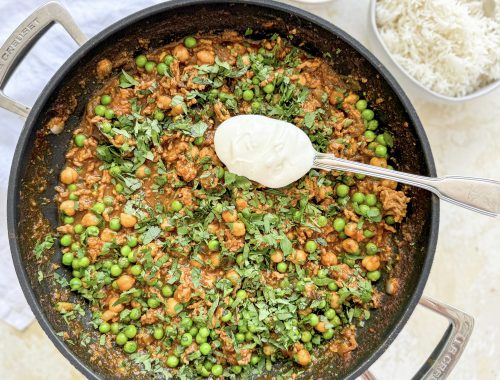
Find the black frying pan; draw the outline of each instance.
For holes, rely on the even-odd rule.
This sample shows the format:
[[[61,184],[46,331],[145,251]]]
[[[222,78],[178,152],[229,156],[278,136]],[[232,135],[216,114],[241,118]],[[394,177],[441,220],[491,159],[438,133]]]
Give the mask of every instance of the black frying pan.
[[[95,75],[95,65],[102,58],[132,57],[139,52],[138,38],[149,37],[153,48],[190,34],[231,30],[243,32],[250,26],[258,37],[275,33],[286,35],[292,29],[298,30],[294,42],[312,54],[332,53],[332,66],[337,72],[358,82],[369,100],[382,99],[374,108],[384,128],[392,132],[398,142],[395,156],[398,170],[429,176],[437,175],[427,138],[414,109],[402,90],[381,63],[358,42],[341,30],[321,19],[297,8],[265,0],[241,1],[189,1],[168,1],[125,18],[95,36],[74,53],[50,81],[29,113],[14,156],[9,184],[8,221],[10,244],[17,273],[25,295],[43,329],[61,352],[88,378],[119,378],[111,365],[104,360],[93,361],[88,348],[67,344],[56,332],[69,331],[60,314],[53,309],[52,294],[58,290],[48,281],[37,282],[38,271],[42,271],[47,279],[54,274],[53,263],[60,263],[60,250],[45,259],[37,260],[32,251],[37,238],[54,229],[58,223],[58,211],[53,201],[59,172],[65,163],[64,155],[74,130],[82,117],[87,101],[100,84]],[[424,190],[412,188],[409,195],[412,199],[402,232],[412,234],[413,244],[401,247],[401,259],[394,272],[402,280],[398,295],[387,298],[382,308],[372,313],[372,317],[364,328],[358,330],[358,347],[348,359],[324,354],[305,374],[305,378],[355,378],[364,372],[386,349],[401,330],[419,301],[431,267],[437,241],[439,210],[437,198]],[[36,40],[38,32],[53,21],[59,21],[73,32],[73,37],[83,39],[59,5],[50,4],[26,20],[24,27],[17,30],[0,53],[0,86],[9,73],[9,66],[26,53],[28,45]],[[69,115],[64,131],[58,135],[51,134],[46,124],[53,116],[62,116],[66,111]],[[0,105],[21,114],[29,112],[26,108],[0,97]],[[94,331],[82,317],[81,323],[85,330]],[[69,270],[57,269],[58,273],[69,278]],[[129,373],[126,377],[141,377]]]

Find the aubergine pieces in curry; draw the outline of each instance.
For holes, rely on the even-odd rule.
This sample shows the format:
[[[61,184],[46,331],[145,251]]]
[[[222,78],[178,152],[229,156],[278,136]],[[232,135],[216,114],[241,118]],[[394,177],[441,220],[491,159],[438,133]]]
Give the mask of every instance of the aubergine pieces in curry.
[[[287,187],[273,191],[227,171],[216,156],[212,140],[218,124],[235,114],[260,114],[292,122],[307,133],[317,151],[388,168],[393,137],[381,129],[367,101],[349,89],[342,77],[336,74],[325,59],[311,56],[278,35],[262,40],[251,40],[232,31],[217,35],[191,37],[131,58],[119,76],[111,76],[112,62],[105,59],[96,66],[103,85],[87,106],[85,115],[66,154],[67,163],[61,174],[57,200],[61,214],[60,243],[63,249],[62,263],[74,272],[68,287],[89,301],[96,333],[91,338],[126,358],[125,367],[148,360],[148,367],[170,368],[182,378],[244,375],[269,369],[275,361],[292,361],[294,372],[310,364],[321,349],[344,354],[357,348],[355,333],[382,303],[381,277],[393,282],[387,289],[393,293],[398,280],[389,278],[395,259],[393,238],[405,215],[408,199],[395,182],[346,173],[311,170],[306,176]]]

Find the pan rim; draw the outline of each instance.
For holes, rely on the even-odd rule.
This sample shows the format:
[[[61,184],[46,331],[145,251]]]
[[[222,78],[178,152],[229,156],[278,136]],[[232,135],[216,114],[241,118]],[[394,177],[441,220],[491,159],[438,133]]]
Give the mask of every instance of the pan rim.
[[[89,366],[73,353],[55,331],[45,315],[29,282],[16,237],[18,216],[17,204],[21,177],[20,172],[21,158],[25,155],[30,135],[36,127],[36,121],[48,100],[61,81],[83,56],[87,55],[93,47],[133,24],[162,12],[198,5],[223,5],[238,4],[256,6],[280,12],[290,13],[323,29],[336,36],[356,51],[375,68],[401,102],[412,124],[423,151],[423,157],[430,176],[436,177],[436,168],[428,139],[416,111],[403,90],[393,76],[371,52],[358,41],[346,32],[328,21],[294,6],[277,2],[273,0],[234,0],[230,1],[216,0],[173,0],[143,9],[118,21],[99,32],[73,53],[62,65],[48,82],[38,97],[22,128],[12,161],[9,179],[7,201],[7,224],[10,249],[17,277],[25,297],[32,311],[45,333],[63,356],[88,379],[100,379]],[[383,343],[363,360],[365,361],[350,373],[345,379],[355,379],[367,370],[387,349],[399,334],[413,312],[421,297],[430,272],[436,250],[439,226],[439,202],[437,196],[431,195],[431,204],[429,233],[424,261],[415,291],[409,298],[406,309],[395,324]]]

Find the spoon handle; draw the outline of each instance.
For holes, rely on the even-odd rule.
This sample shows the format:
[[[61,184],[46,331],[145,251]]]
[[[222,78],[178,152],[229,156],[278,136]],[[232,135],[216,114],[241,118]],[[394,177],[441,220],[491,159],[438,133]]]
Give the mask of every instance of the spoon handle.
[[[441,199],[465,208],[493,217],[500,217],[500,182],[488,179],[454,176],[437,177],[435,178],[406,173],[338,158],[331,154],[317,153],[314,160],[313,167],[326,170],[338,170],[362,174],[385,179],[392,180],[425,189],[437,195]]]

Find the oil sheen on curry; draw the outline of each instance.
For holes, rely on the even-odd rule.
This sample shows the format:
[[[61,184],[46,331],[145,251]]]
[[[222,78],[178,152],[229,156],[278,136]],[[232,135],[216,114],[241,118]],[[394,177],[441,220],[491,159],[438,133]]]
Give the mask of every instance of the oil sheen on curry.
[[[408,199],[395,182],[346,173],[313,170],[287,187],[272,190],[228,171],[214,152],[214,131],[229,117],[242,114],[259,114],[293,123],[310,137],[316,150],[383,167],[390,167],[393,137],[383,130],[370,106],[372,101],[351,90],[342,77],[333,71],[327,61],[336,57],[314,58],[290,43],[294,40],[276,35],[259,41],[230,31],[218,35],[192,36],[155,50],[147,50],[114,66],[108,58],[99,62],[96,69],[103,86],[93,97],[67,151],[65,167],[60,174],[57,201],[61,216],[58,237],[63,253],[61,266],[66,267],[68,295],[55,305],[63,315],[90,309],[94,331],[84,333],[89,347],[115,353],[122,376],[136,369],[148,375],[189,379],[209,377],[226,378],[257,376],[279,362],[285,365],[284,378],[309,368],[325,352],[348,357],[357,346],[356,329],[362,329],[372,312],[397,290],[397,279],[390,276],[399,256],[395,237],[405,217]],[[78,294],[79,303],[69,302],[69,294]]]

